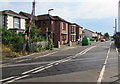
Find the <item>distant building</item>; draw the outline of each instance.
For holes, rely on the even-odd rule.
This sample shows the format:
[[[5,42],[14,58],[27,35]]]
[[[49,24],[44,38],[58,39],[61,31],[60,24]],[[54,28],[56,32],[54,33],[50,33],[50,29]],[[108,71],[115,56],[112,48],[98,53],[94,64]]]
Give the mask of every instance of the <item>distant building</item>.
[[[86,29],[82,30],[84,31],[84,36],[89,38],[92,39],[95,37],[97,37],[97,34],[94,32],[90,30]]]
[[[26,24],[25,19],[28,19],[26,17],[22,16],[19,14],[13,11],[9,10],[3,10],[5,11],[1,11],[0,14],[0,26],[8,29],[16,32],[17,33],[26,31],[25,30],[25,22]]]
[[[100,33],[96,32],[98,39],[99,40],[103,39],[103,36],[101,32]]]

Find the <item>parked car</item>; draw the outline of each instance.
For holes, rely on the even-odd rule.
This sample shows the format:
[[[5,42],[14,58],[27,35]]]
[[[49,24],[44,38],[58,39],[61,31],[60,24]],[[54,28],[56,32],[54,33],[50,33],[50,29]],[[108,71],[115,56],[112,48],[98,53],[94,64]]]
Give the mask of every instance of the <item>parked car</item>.
[[[82,45],[91,45],[91,42],[89,38],[85,37],[82,39]]]
[[[111,39],[111,41],[114,41],[114,39]]]
[[[105,39],[101,39],[101,42],[105,42]]]

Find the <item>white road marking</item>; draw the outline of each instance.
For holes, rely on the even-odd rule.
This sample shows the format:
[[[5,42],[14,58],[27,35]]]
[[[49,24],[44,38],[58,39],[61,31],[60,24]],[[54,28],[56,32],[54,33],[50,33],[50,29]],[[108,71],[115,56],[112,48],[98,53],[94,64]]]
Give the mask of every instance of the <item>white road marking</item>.
[[[12,76],[14,77],[10,77],[0,80],[0,82],[6,81],[14,78],[18,76]]]
[[[30,76],[28,75],[23,75],[25,76],[21,76],[14,79],[6,82],[6,83],[10,83],[23,78]]]
[[[55,61],[51,63],[47,64],[48,66],[39,70],[38,70],[34,72],[31,73],[37,73],[41,71],[49,68],[53,66],[53,64],[58,65],[60,63],[66,62],[70,60],[71,60],[72,56],[68,57],[67,57],[61,60]],[[93,46],[91,47],[86,49],[79,53],[79,54],[83,55],[84,54],[93,48],[97,46]],[[76,55],[78,55],[77,53]]]
[[[93,46],[91,47],[90,47],[77,54],[74,56],[77,57],[78,55],[82,55],[86,53],[93,48],[97,46]]]
[[[59,65],[57,64],[69,61],[74,57],[78,56],[79,54],[79,56],[84,54],[93,48],[97,46],[93,46],[91,47],[86,49],[82,51],[74,56],[71,56],[57,61],[52,62],[48,64],[47,63],[47,67],[46,65],[44,66],[38,67],[28,71],[22,73],[22,75],[23,75],[25,76],[21,76],[9,81],[7,81],[7,83],[14,82],[15,81],[26,77],[30,75],[24,75],[30,73],[30,72],[35,73],[34,74],[46,69],[47,69],[54,66],[55,65]],[[50,53],[46,55],[43,55],[42,57],[50,55],[58,52],[57,50],[56,52]],[[36,69],[37,71],[35,71]],[[45,66],[46,66],[46,67],[45,68]],[[43,67],[44,67],[44,68],[43,69]],[[38,70],[38,69],[39,69],[40,70]],[[33,72],[33,71],[34,71],[35,72]]]
[[[48,68],[52,67],[54,65],[49,65],[51,66],[48,66],[39,70],[38,70],[34,72],[31,73],[37,73]]]
[[[30,60],[31,59],[27,59],[23,60],[20,60],[15,63],[17,63]]]
[[[58,52],[59,51],[57,51],[44,55],[33,58],[36,59],[47,56]],[[20,60],[15,63],[17,63],[30,60],[32,59],[26,59],[24,60]]]
[[[107,57],[106,58],[103,66],[98,79],[97,82],[97,84],[101,84],[101,80],[102,81],[105,70],[107,62],[109,55],[110,51],[110,46],[109,48],[109,49],[107,53]],[[112,42],[111,41],[110,45],[111,47]]]
[[[35,59],[43,57],[50,55],[51,55],[58,52],[59,51],[56,51],[51,53],[41,56],[35,58]]]
[[[38,67],[28,71],[22,73],[23,75],[31,72],[44,67],[45,66],[42,66]]]

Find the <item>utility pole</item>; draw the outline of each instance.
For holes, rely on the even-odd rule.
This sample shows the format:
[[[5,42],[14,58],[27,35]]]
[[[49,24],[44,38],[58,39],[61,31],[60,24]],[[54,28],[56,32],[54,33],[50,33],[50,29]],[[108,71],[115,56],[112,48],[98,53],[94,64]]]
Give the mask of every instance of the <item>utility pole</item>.
[[[27,40],[23,45],[23,52],[24,52],[26,48],[27,50],[29,55],[30,51],[30,36],[31,32],[30,34],[33,22],[33,18],[35,15],[35,0],[32,2],[32,11],[29,24],[29,28],[27,32],[27,35],[25,35],[25,38],[27,38]]]
[[[120,32],[120,0],[119,0],[118,5],[118,32]]]
[[[117,19],[115,19],[115,34],[117,31]]]
[[[35,15],[35,0],[34,0],[32,4],[32,11],[29,24],[29,25],[28,38],[28,43],[27,41],[28,45],[28,51],[30,54],[30,42],[29,39],[30,41],[30,36],[31,32],[30,34],[33,22],[33,18]]]
[[[116,18],[114,24],[116,25],[112,28],[115,28],[115,35],[117,31],[117,20]]]
[[[30,40],[30,33],[33,22],[33,16],[35,16],[35,0],[34,0],[32,6],[32,11],[30,19],[29,26],[28,37]]]

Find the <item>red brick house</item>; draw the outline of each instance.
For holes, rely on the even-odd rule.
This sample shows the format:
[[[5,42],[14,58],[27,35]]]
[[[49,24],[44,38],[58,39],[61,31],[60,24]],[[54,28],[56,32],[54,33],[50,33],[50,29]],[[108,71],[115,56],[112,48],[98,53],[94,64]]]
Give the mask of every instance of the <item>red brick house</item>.
[[[56,45],[58,41],[60,41],[60,45],[63,45],[68,43],[68,34],[69,22],[67,22],[67,21],[63,19],[58,16],[53,16],[55,19],[55,40],[56,38],[55,43]]]
[[[53,43],[54,41],[55,37],[54,39],[55,29],[55,19],[53,18],[54,17],[48,14],[44,14],[46,15],[41,15],[37,16],[38,18],[38,20],[36,20],[36,26],[42,30],[41,35],[44,35],[42,36],[46,37],[46,39],[50,38],[53,39]]]
[[[31,16],[31,14],[24,12],[22,12],[22,11],[18,13],[21,15],[27,17],[26,22],[26,24],[29,24]],[[33,16],[33,23],[35,26],[35,21],[37,20],[37,16]]]
[[[41,35],[45,37],[46,37],[46,39],[50,38],[52,39],[55,46],[58,46],[58,40],[60,43],[60,45],[68,44],[70,41],[74,42],[78,41],[78,39],[82,38],[79,36],[81,36],[80,32],[82,27],[81,27],[78,25],[74,23],[75,24],[72,24],[69,22],[65,20],[58,16],[52,16],[48,14],[45,14],[43,15],[34,16],[34,19],[33,19],[36,26],[42,30]],[[30,14],[24,12],[20,12],[20,14],[26,17],[28,17],[29,19],[27,19],[26,21],[27,25],[29,21],[30,17]]]
[[[75,23],[70,23],[69,26],[69,43],[71,41],[73,45],[77,43],[75,42],[81,41],[82,37],[83,37],[82,30],[83,28]]]
[[[77,24],[76,25],[76,41],[82,41],[83,36],[84,38],[83,31],[83,27],[82,27]]]
[[[44,36],[51,38],[53,41],[55,46],[59,45],[58,44],[58,40],[60,43],[60,45],[67,44],[68,42],[68,22],[58,16],[52,16],[48,14],[44,14],[46,15],[41,15],[37,16],[38,18],[37,22],[36,20],[36,25],[42,30],[41,34]],[[46,33],[47,32],[49,33]]]

